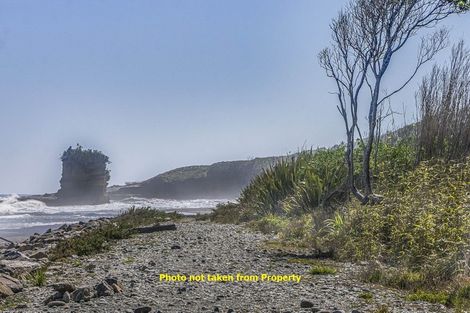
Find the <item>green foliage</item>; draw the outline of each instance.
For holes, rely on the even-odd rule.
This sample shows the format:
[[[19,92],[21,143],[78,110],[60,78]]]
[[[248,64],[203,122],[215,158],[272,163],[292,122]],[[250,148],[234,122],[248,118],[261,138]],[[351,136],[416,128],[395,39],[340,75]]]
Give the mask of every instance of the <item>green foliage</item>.
[[[387,305],[381,305],[381,306],[377,308],[378,309],[373,312],[375,313],[390,313],[391,311],[388,307]]]
[[[445,305],[449,302],[449,297],[448,293],[444,292],[436,292],[424,291],[420,290],[420,291],[415,292],[408,295],[407,298],[408,301],[424,301],[432,303],[437,303]]]
[[[289,222],[287,218],[272,214],[268,214],[268,215],[262,217],[261,219],[250,222],[249,225],[252,229],[260,231],[264,233],[278,233],[280,232],[288,226]]]
[[[470,218],[468,211],[470,186],[469,182],[470,172],[470,160],[464,163],[424,162],[399,181],[396,186],[385,191],[385,198],[382,203],[374,206],[361,206],[355,202],[350,205],[347,218],[347,226],[341,240],[348,239],[344,243],[343,256],[352,256],[357,259],[372,259],[380,256],[385,261],[412,269],[420,270],[426,274],[428,279],[437,283],[442,280],[454,276],[460,269],[457,261],[469,246],[468,237],[470,230]]]
[[[242,213],[238,204],[238,203],[229,202],[225,203],[221,203],[217,205],[210,215],[210,220],[217,223],[226,224],[232,223],[233,224],[237,224],[242,221]]]
[[[263,172],[243,191],[239,203],[231,205],[229,220],[250,221],[251,226],[261,231],[277,233],[280,242],[276,243],[278,247],[282,244],[297,248],[306,247],[346,260],[376,260],[389,266],[372,268],[364,272],[364,280],[415,292],[430,290],[450,290],[447,304],[459,308],[468,304],[465,291],[454,291],[453,282],[469,275],[464,263],[465,255],[469,248],[470,216],[468,209],[470,205],[470,159],[460,162],[432,160],[416,164],[417,157],[414,136],[398,139],[385,136],[376,147],[372,168],[376,190],[385,197],[379,204],[364,205],[353,199],[349,201],[341,192],[346,175],[344,160],[344,147],[303,152],[279,163]],[[361,153],[356,153],[356,165],[361,163]],[[230,211],[225,208],[217,214]]]
[[[42,267],[32,272],[28,277],[33,286],[41,287],[46,285],[47,281],[46,272],[47,272],[47,268],[46,267]]]
[[[360,293],[358,297],[362,299],[367,301],[371,301],[373,298],[373,294],[370,292],[363,292],[361,293]]]
[[[469,312],[470,310],[470,281],[468,281],[462,285],[458,286],[454,288],[452,293],[450,293],[449,298],[449,304],[453,306],[456,310],[456,312]]]
[[[309,273],[312,275],[332,275],[336,274],[337,270],[333,267],[325,265],[313,265],[309,271]]]
[[[461,11],[463,11],[470,10],[470,1],[468,0],[447,0],[452,3]]]
[[[258,216],[270,214],[279,214],[300,215],[311,211],[315,208],[322,206],[333,200],[332,193],[338,190],[344,181],[346,170],[344,163],[344,146],[335,148],[329,149],[321,149],[314,151],[303,151],[293,156],[289,159],[283,159],[275,165],[265,170],[250,183],[242,192],[240,199],[240,205],[245,209],[253,211]]]
[[[88,172],[92,172],[97,169],[105,169],[107,164],[110,163],[108,156],[104,155],[101,151],[89,149],[84,149],[81,145],[77,144],[76,148],[72,148],[71,146],[62,154],[61,159],[63,163],[72,164],[78,166],[84,170]],[[109,180],[110,176],[109,170],[105,170],[107,177],[107,181]]]
[[[133,228],[144,225],[154,224],[163,221],[167,216],[175,219],[179,218],[179,215],[166,213],[149,208],[137,208],[133,207],[112,220],[111,222],[94,229],[85,232],[78,236],[70,238],[60,242],[53,249],[50,258],[52,261],[76,255],[80,256],[93,254],[101,252],[107,249],[110,241],[128,238],[133,234]]]
[[[407,269],[403,268],[386,268],[375,266],[370,266],[368,269],[362,272],[362,280],[367,282],[380,284],[398,289],[415,290],[426,287],[426,282],[423,274],[419,272],[412,272]]]

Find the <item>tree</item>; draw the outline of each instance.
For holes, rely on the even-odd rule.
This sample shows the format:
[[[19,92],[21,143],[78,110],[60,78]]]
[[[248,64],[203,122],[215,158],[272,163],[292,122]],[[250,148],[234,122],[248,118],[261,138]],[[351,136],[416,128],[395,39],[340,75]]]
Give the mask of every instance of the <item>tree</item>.
[[[451,14],[461,11],[459,5],[447,0],[354,0],[331,22],[332,38],[331,47],[325,49],[319,53],[320,65],[325,69],[327,76],[333,78],[336,84],[338,103],[337,107],[344,121],[347,137],[346,160],[348,167],[348,185],[351,192],[364,204],[380,201],[380,196],[374,194],[371,178],[370,161],[376,134],[377,114],[380,106],[391,97],[402,90],[415,76],[423,65],[431,60],[437,52],[446,47],[448,34],[446,29],[440,29],[429,35],[422,38],[418,51],[416,63],[401,85],[388,94],[382,90],[382,82],[396,53],[400,51],[412,37],[422,30],[431,28]],[[355,171],[354,154],[356,147],[356,134],[363,149],[361,184],[362,191],[357,188],[354,176]],[[367,138],[363,137],[358,121],[358,112],[360,104],[368,109],[368,121]]]
[[[470,10],[470,0],[450,0],[448,1],[455,5],[462,11]]]

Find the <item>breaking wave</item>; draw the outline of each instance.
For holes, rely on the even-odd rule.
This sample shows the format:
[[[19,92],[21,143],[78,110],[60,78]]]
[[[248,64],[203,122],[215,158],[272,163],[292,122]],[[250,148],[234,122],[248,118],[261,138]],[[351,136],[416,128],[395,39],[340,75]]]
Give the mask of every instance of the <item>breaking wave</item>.
[[[13,195],[0,195],[0,234],[5,231],[22,229],[34,227],[44,227],[69,223],[75,223],[79,221],[87,221],[91,219],[102,217],[112,217],[133,206],[140,207],[149,207],[159,210],[169,212],[176,212],[187,215],[191,215],[199,213],[208,213],[220,203],[229,201],[226,199],[220,199],[216,200],[210,199],[180,200],[152,199],[148,199],[133,197],[100,205],[88,205],[72,206],[50,207],[44,203],[36,200],[18,201],[19,195],[11,194]]]

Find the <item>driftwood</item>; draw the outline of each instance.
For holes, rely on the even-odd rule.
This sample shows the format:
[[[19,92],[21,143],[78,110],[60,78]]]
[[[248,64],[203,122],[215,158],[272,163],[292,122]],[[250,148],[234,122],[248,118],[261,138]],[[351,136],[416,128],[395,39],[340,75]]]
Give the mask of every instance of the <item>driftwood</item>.
[[[174,224],[164,224],[162,225],[158,224],[154,224],[156,225],[142,227],[134,228],[134,230],[135,232],[143,234],[144,233],[151,233],[155,232],[172,230],[176,230],[176,225]]]
[[[2,237],[0,237],[0,240],[2,240],[8,243],[13,244],[15,243],[11,241]]]

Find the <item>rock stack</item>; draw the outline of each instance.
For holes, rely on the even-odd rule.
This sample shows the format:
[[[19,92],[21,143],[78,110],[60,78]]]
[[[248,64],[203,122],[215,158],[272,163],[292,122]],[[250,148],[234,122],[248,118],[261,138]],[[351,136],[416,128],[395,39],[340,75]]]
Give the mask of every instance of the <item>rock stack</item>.
[[[110,177],[109,170],[106,168],[109,161],[108,157],[99,151],[95,150],[85,150],[79,145],[74,149],[70,146],[63,154],[61,158],[62,162],[62,177],[60,181],[61,188],[57,193],[57,197],[59,202],[74,204],[100,204],[109,202],[106,191],[108,181]]]
[[[60,181],[60,188],[58,192],[54,194],[35,195],[20,197],[19,201],[34,200],[38,200],[43,202],[50,206],[77,205],[96,205],[110,202],[107,192],[107,184],[110,178],[110,173],[106,166],[109,162],[109,158],[100,151],[88,149],[84,149],[79,145],[75,148],[69,147],[62,155],[62,177]]]

